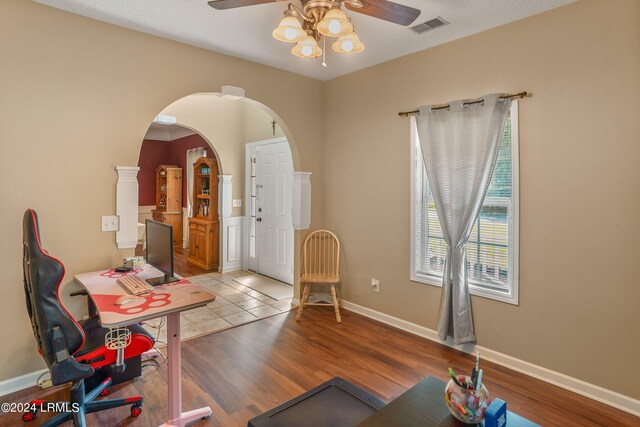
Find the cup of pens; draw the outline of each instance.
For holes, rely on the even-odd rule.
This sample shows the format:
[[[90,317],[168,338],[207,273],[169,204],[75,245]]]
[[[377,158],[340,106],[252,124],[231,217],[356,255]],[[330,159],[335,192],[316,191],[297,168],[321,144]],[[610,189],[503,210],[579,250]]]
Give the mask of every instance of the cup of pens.
[[[491,404],[491,398],[489,392],[482,382],[482,371],[479,367],[479,354],[475,366],[470,376],[462,375],[456,375],[453,370],[449,368],[450,379],[445,388],[445,401],[451,414],[460,421],[467,424],[478,424],[484,419],[487,407]]]

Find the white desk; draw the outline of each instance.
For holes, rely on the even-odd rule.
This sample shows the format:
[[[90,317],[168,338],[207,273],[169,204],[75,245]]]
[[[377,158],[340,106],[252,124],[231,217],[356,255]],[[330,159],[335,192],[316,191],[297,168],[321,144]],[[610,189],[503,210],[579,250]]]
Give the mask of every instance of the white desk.
[[[97,309],[102,327],[108,328],[125,326],[167,315],[168,366],[168,421],[161,426],[184,426],[189,423],[211,416],[212,412],[209,406],[182,413],[182,396],[180,368],[181,364],[180,337],[180,312],[203,306],[215,300],[215,295],[203,288],[185,279],[156,287],[153,292],[138,297],[134,301],[118,306],[114,302],[126,293],[115,281],[121,276],[134,274],[143,279],[161,276],[162,272],[146,264],[144,269],[126,273],[120,273],[110,270],[78,274],[74,278],[87,292]]]

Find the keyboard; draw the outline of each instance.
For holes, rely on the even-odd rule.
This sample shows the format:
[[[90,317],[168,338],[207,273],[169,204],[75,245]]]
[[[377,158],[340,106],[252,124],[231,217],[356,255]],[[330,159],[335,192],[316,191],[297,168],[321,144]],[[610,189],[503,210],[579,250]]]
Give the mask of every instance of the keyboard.
[[[127,275],[117,279],[117,283],[130,295],[141,295],[153,291],[154,287],[149,284],[145,281],[134,275]]]

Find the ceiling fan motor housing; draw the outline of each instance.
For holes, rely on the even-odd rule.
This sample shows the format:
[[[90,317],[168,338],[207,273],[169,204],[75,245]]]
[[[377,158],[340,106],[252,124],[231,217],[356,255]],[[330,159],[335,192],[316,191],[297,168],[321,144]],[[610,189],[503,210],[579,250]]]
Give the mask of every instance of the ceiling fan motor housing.
[[[327,0],[301,0],[302,6],[302,11],[306,18],[303,23],[303,28],[306,32],[317,40],[320,40],[322,35],[317,31],[317,25],[324,17],[330,9],[340,8],[341,4],[339,1]]]

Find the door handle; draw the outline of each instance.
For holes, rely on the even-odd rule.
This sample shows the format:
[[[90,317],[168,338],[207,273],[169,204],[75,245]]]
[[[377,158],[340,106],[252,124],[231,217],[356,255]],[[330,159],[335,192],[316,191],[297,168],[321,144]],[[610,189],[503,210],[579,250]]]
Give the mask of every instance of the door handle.
[[[262,222],[262,218],[259,217],[257,218],[256,219],[257,222]]]

